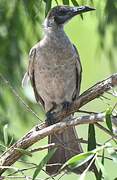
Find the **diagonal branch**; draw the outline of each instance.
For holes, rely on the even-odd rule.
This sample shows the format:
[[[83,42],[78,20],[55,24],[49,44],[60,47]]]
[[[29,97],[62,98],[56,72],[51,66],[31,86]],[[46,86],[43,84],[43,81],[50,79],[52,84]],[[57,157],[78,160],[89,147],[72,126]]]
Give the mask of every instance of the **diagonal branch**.
[[[81,116],[76,119],[71,120],[73,121],[61,122],[57,123],[48,127],[47,128],[45,123],[44,123],[40,125],[40,124],[36,126],[25,135],[18,141],[14,144],[5,152],[1,155],[0,160],[0,174],[1,174],[7,169],[1,166],[9,166],[16,162],[22,155],[23,154],[16,149],[17,148],[19,148],[26,149],[38,141],[53,133],[57,132],[60,130],[64,130],[64,129],[69,127],[70,126],[77,126],[75,125],[90,123],[103,122],[103,120],[105,115],[104,113],[100,113],[98,114],[94,114],[85,116]],[[89,89],[87,90],[82,94],[80,96],[77,100],[72,103],[69,109],[69,110],[66,111],[64,110],[54,115],[54,118],[58,120],[59,121],[64,118],[75,112],[84,105],[96,98],[97,98],[105,92],[109,90],[113,87],[117,86],[117,74],[113,74],[113,75],[106,79],[98,83]]]
[[[65,110],[62,111],[56,114],[55,114],[54,118],[58,120],[56,121],[62,121],[60,120],[76,112],[83,106],[89,102],[95,99],[95,98],[99,98],[103,93],[108,91],[117,86],[117,73],[116,73],[104,80],[99,82],[81,94],[77,100],[72,103],[70,107],[67,111]]]

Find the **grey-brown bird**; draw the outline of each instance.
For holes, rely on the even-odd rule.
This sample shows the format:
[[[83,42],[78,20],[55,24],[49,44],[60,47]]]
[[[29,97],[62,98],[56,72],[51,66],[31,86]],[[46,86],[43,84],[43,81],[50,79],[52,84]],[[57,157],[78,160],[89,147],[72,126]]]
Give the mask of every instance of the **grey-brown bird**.
[[[64,24],[68,22],[72,18],[77,15],[85,12],[94,10],[94,8],[86,6],[77,7],[63,6],[57,6],[53,8],[48,14],[44,22],[44,28],[45,34],[42,40],[32,47],[29,56],[29,63],[28,70],[23,81],[24,83],[27,76],[29,76],[34,92],[36,100],[41,103],[45,110],[48,115],[50,112],[57,111],[56,106],[57,105],[63,104],[63,106],[72,102],[78,98],[80,89],[82,68],[81,65],[79,55],[76,48],[72,43],[66,34],[64,30]],[[46,167],[46,171],[50,174],[56,174],[62,165],[70,158],[75,155],[83,152],[82,148],[79,142],[78,143],[78,138],[76,134],[75,128],[69,127],[63,131],[50,135],[48,139],[48,143],[54,143],[59,145],[55,153],[49,161]],[[81,166],[73,171],[77,173],[81,173],[87,166]],[[66,119],[70,120],[72,118],[71,116]],[[53,122],[49,121],[48,123],[49,125]],[[49,147],[49,152],[51,149]]]

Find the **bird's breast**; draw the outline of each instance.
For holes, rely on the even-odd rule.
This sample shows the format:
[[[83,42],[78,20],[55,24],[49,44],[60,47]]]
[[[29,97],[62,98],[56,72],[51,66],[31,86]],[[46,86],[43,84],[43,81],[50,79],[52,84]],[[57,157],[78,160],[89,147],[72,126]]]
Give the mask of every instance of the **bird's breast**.
[[[72,96],[75,90],[76,86],[76,54],[74,53],[72,43],[71,45],[69,41],[65,40],[59,41],[54,40],[46,42],[42,42],[40,46],[37,50],[34,70],[35,68],[35,81],[37,89],[40,95],[44,100],[46,102],[55,102],[58,104],[64,101],[72,101]],[[66,41],[67,42],[69,43],[67,45]]]
[[[40,45],[38,55],[38,59],[42,59],[40,60],[46,63],[47,64],[51,64],[49,65],[56,64],[54,65],[58,64],[58,65],[67,63],[67,61],[71,61],[73,56],[74,56],[74,49],[72,44],[69,39],[66,35],[65,33],[61,32],[62,33],[57,33],[53,34],[50,36],[45,36],[45,38],[43,38],[43,39],[40,43]]]

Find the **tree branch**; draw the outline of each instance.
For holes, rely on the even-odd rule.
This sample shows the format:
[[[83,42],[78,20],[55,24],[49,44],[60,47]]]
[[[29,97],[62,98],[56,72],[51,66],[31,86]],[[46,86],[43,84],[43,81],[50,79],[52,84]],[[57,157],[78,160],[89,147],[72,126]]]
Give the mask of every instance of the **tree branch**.
[[[77,100],[72,103],[71,103],[70,107],[67,111],[65,110],[58,112],[60,113],[55,114],[54,118],[58,121],[62,121],[60,120],[63,119],[71,114],[75,113],[76,112],[83,106],[89,102],[95,99],[95,98],[99,98],[103,93],[108,91],[113,88],[117,86],[117,73],[115,74],[114,74],[108,78],[104,80],[99,82],[81,94]]]
[[[17,150],[16,148],[19,148],[26,149],[38,141],[44,138],[49,135],[57,132],[66,128],[80,124],[92,123],[99,122],[103,122],[104,115],[103,113],[99,113],[101,114],[90,115],[78,117],[77,119],[74,119],[70,121],[56,123],[56,124],[43,128],[43,125],[40,129],[40,125],[35,126],[35,127],[22,138],[13,145],[5,152],[1,155],[0,160],[1,165],[0,168],[0,173],[4,172],[7,169],[2,168],[2,166],[9,166],[15,162],[21,157],[22,153]]]
[[[71,126],[77,126],[75,125],[90,123],[103,122],[105,115],[104,113],[98,113],[100,114],[95,114],[83,116],[81,116],[70,121],[65,122],[67,121],[57,123],[48,127],[47,128],[45,123],[37,125],[31,130],[23,137],[9,148],[8,150],[1,155],[0,160],[0,174],[1,174],[7,169],[1,166],[9,166],[16,162],[22,155],[23,154],[16,149],[17,148],[26,149],[38,141],[53,133],[55,133]],[[64,118],[77,111],[84,105],[96,98],[97,98],[105,92],[109,90],[113,87],[117,86],[117,74],[113,74],[113,75],[106,79],[98,83],[89,89],[82,93],[78,99],[71,104],[70,108],[66,111],[64,110],[54,115],[54,118],[58,120],[59,121]]]

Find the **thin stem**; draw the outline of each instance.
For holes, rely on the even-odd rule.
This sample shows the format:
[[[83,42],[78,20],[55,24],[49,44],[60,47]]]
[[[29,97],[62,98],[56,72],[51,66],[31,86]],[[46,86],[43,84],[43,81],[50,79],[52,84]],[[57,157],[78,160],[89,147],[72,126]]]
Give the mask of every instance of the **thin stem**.
[[[0,73],[0,77],[6,86],[10,87],[9,88],[19,101],[25,106],[27,110],[33,114],[39,121],[43,122],[35,112],[28,106],[22,98],[12,86],[8,80],[1,74]]]
[[[97,122],[96,121],[95,125],[102,130],[107,134],[111,136],[113,138],[117,139],[117,136],[112,133],[107,129],[103,126]]]

